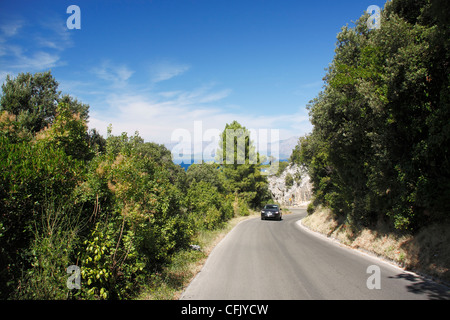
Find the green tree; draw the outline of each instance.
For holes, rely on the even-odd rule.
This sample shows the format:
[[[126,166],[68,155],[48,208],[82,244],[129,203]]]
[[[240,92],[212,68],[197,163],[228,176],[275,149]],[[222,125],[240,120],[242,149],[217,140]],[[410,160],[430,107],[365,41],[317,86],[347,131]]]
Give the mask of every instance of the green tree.
[[[221,135],[219,142],[219,147],[216,153],[216,161],[221,163],[221,171],[224,177],[224,185],[229,194],[236,194],[251,206],[255,208],[260,207],[263,202],[271,198],[268,189],[268,183],[266,177],[261,174],[261,165],[259,153],[257,153],[253,144],[250,138],[250,132],[235,120],[230,124],[226,124],[225,128]]]
[[[114,136],[109,133],[106,143],[106,151],[92,160],[87,177],[83,183],[78,186],[76,193],[79,205],[94,211],[89,221],[96,226],[84,241],[79,254],[82,270],[86,266],[85,277],[91,279],[86,286],[86,296],[97,298],[123,298],[131,295],[148,275],[170,259],[171,255],[180,248],[187,246],[193,234],[186,213],[183,209],[184,195],[176,182],[185,180],[184,171],[180,171],[181,178],[175,177],[177,171],[171,171],[175,166],[171,161],[170,153],[162,146],[145,142],[137,133],[130,137],[125,133],[119,136]],[[161,158],[161,155],[168,155],[167,159]]]
[[[88,160],[92,156],[89,144],[89,139],[86,122],[78,116],[80,114],[73,114],[70,109],[69,105],[60,102],[56,109],[56,115],[51,126],[45,128],[36,134],[36,140],[46,144],[62,148],[65,152],[65,153],[73,158],[81,160]]]
[[[294,179],[290,173],[288,173],[285,177],[285,186],[288,188],[292,187],[294,183]]]
[[[41,227],[41,216],[48,210],[48,206],[57,199],[57,203],[63,203],[61,210],[67,210],[71,205],[71,193],[83,177],[83,163],[67,155],[63,149],[53,145],[48,145],[38,141],[31,143],[24,142],[12,143],[7,137],[0,135],[0,165],[2,169],[0,173],[0,214],[0,293],[4,298],[14,289],[20,279],[22,272],[29,268],[32,256],[29,249],[34,235],[44,231]]]
[[[34,134],[40,131],[49,125],[52,124],[57,114],[57,108],[59,103],[63,103],[69,106],[71,113],[76,114],[83,120],[87,121],[89,109],[89,106],[81,103],[67,95],[63,95],[58,89],[58,83],[52,76],[50,71],[42,73],[37,73],[33,75],[29,73],[20,73],[16,78],[12,78],[8,75],[5,82],[2,86],[2,94],[0,100],[0,112],[5,111],[16,116],[21,125],[24,129]]]
[[[325,78],[326,83],[325,90],[309,105],[311,118],[314,128],[312,134],[301,141],[301,145],[294,155],[294,159],[307,165],[313,182],[316,198],[352,222],[367,225],[386,215],[395,227],[401,229],[416,229],[425,223],[445,219],[449,208],[450,173],[448,165],[449,125],[444,119],[449,119],[449,81],[448,28],[442,28],[445,18],[441,15],[433,16],[432,12],[437,12],[439,7],[449,6],[440,1],[428,1],[393,0],[387,3],[381,17],[381,29],[369,31],[366,25],[368,15],[361,16],[354,28],[343,27],[337,38],[336,54]]]
[[[198,231],[202,229],[211,230],[215,229],[219,227],[233,216],[233,211],[230,200],[224,195],[219,193],[216,187],[205,181],[198,181],[194,180],[190,185],[189,189],[186,196],[186,203],[189,214],[189,218],[193,225],[194,229]]]
[[[190,165],[186,172],[187,180],[187,184],[190,185],[195,182],[203,181],[208,183],[212,186],[216,188],[220,192],[224,192],[224,185],[223,178],[220,173],[220,166],[215,163],[202,163],[200,164],[194,164]]]

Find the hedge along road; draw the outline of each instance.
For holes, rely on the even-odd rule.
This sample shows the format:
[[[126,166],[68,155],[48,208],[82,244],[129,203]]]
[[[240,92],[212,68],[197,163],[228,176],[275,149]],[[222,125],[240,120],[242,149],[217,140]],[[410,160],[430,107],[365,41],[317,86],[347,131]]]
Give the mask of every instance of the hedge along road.
[[[433,282],[389,264],[379,259],[342,246],[301,227],[296,223],[307,215],[304,209],[291,209],[293,214],[284,216],[282,221],[264,221],[255,218],[241,222],[214,248],[201,271],[193,280],[182,295],[180,299],[211,300],[232,300],[237,299],[252,300],[350,299],[450,299],[450,292],[448,287]]]

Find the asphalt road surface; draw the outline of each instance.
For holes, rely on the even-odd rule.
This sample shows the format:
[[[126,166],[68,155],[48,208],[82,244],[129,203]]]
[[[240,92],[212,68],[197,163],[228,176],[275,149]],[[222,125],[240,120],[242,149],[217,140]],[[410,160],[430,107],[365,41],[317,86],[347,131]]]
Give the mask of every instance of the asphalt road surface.
[[[244,221],[239,224],[214,248],[203,267],[182,295],[180,299],[213,300],[293,300],[316,299],[450,299],[450,291],[447,287],[425,279],[415,274],[406,272],[379,259],[345,247],[315,234],[299,226],[297,222],[306,215],[306,211],[301,209],[291,209],[293,214],[283,216],[283,221],[263,221],[257,218]]]

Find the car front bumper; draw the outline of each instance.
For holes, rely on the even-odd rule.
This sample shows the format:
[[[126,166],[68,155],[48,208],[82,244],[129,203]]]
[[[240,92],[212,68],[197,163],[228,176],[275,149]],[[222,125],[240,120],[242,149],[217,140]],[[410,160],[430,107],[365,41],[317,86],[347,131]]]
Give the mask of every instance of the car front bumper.
[[[261,219],[270,219],[279,220],[281,217],[281,213],[267,212],[262,212],[261,215]]]

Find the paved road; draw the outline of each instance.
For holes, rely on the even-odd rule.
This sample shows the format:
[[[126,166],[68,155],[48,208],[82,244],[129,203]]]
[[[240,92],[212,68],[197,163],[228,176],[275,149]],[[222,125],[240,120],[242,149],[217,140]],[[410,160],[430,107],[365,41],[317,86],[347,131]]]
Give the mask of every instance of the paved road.
[[[305,210],[292,209],[293,214],[284,216],[282,221],[262,221],[258,219],[252,219],[241,222],[219,243],[211,253],[202,270],[194,279],[182,295],[181,299],[209,300],[213,299],[230,300],[234,299],[251,300],[334,299],[450,299],[449,288],[426,280],[414,274],[403,271],[380,260],[341,246],[329,240],[318,236],[298,226],[297,221],[306,215]],[[381,289],[367,289],[367,279],[372,276],[369,283],[376,284],[375,273],[367,273],[368,267],[374,265],[379,266],[380,273],[379,282]]]

